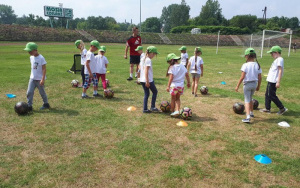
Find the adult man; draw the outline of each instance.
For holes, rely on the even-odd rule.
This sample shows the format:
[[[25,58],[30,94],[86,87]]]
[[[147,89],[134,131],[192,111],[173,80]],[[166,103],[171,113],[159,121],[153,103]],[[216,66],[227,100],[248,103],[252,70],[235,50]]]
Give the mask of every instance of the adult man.
[[[133,80],[133,73],[134,65],[136,65],[136,68],[135,77],[137,77],[138,67],[138,66],[140,62],[140,54],[136,51],[135,50],[137,47],[142,45],[141,37],[138,35],[139,31],[137,27],[133,27],[132,29],[132,33],[133,33],[131,37],[127,40],[126,45],[124,58],[127,59],[128,48],[130,48],[130,75],[128,79],[126,80]]]

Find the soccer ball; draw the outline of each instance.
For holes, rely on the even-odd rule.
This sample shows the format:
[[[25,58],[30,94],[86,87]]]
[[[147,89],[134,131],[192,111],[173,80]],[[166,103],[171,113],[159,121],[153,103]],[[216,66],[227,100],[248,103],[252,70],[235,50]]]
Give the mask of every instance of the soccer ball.
[[[104,80],[106,81],[106,87],[109,87],[109,83],[110,83],[108,79]]]
[[[114,91],[109,89],[105,91],[104,92],[104,97],[105,97],[109,99],[113,98],[114,94]]]
[[[206,94],[208,93],[208,88],[205,86],[201,86],[200,90],[201,94],[205,95]]]
[[[73,86],[71,87],[77,88],[79,84],[79,81],[77,80],[72,80],[71,85]]]
[[[180,116],[184,119],[188,119],[192,117],[192,110],[189,108],[188,107],[184,107],[181,111],[180,109]]]
[[[259,103],[256,99],[252,99],[253,107],[254,111],[255,110],[258,108],[259,104]]]
[[[236,102],[233,106],[233,111],[238,114],[243,114],[245,109],[245,106],[241,103]]]
[[[19,115],[24,115],[28,113],[29,111],[29,107],[27,103],[25,102],[19,102],[17,103],[16,103],[14,108],[15,112]]]
[[[169,103],[170,102],[164,101],[163,100],[160,106],[160,110],[161,108],[162,112],[170,112],[170,109],[171,107]]]

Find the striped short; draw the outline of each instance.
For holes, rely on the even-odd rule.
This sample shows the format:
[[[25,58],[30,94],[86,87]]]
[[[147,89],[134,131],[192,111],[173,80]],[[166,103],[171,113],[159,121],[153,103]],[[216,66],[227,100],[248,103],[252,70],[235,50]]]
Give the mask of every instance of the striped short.
[[[92,82],[94,87],[98,87],[98,81],[96,73],[93,73],[93,78],[91,78],[90,79],[89,74],[85,74],[85,81],[83,87],[84,89],[88,89],[90,87],[90,83]]]

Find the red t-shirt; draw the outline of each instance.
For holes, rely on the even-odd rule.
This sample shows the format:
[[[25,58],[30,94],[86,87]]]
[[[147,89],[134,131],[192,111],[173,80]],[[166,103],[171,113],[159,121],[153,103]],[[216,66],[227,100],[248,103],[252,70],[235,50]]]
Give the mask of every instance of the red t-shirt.
[[[142,45],[142,41],[140,36],[135,37],[131,36],[127,41],[126,46],[129,46],[130,48],[130,55],[139,56],[141,55],[136,51],[135,50],[137,47]]]

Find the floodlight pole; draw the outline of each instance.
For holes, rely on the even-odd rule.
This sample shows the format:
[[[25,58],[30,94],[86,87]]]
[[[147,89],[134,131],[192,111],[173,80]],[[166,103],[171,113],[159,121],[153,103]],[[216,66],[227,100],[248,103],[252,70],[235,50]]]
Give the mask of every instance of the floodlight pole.
[[[251,34],[250,47],[251,49],[252,46],[253,34]]]
[[[289,45],[288,58],[290,56],[291,46],[292,39],[292,35],[293,31],[291,29],[290,34],[290,38]]]
[[[217,44],[216,55],[218,53],[219,39],[220,35],[220,31],[219,29],[218,34]]]
[[[263,55],[264,42],[265,36],[265,30],[263,30],[262,42],[261,51],[261,59]]]
[[[142,31],[141,24],[141,0],[140,1],[140,33]]]

